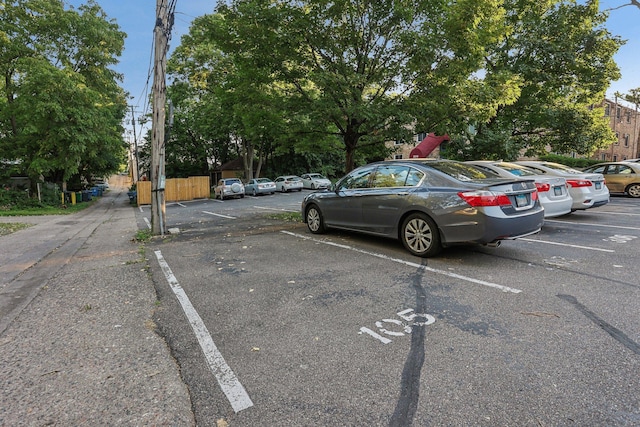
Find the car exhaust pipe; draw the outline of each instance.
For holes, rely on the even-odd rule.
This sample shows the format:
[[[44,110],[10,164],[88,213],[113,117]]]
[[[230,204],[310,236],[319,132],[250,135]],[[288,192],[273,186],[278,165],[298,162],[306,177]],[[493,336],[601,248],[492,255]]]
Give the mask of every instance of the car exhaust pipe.
[[[500,246],[501,245],[501,241],[495,241],[493,242],[488,243],[484,246],[493,247],[491,248],[496,248]]]

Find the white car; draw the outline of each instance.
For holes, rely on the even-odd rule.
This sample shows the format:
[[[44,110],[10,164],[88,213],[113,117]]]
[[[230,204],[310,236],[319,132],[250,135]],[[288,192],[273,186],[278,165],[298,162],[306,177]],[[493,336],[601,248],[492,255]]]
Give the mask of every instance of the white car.
[[[543,175],[560,176],[565,178],[569,188],[569,192],[573,199],[572,211],[579,210],[583,210],[604,205],[609,202],[610,195],[603,175],[598,173],[586,173],[561,164],[545,161],[518,161],[517,163],[528,167],[537,173]]]
[[[565,215],[570,213],[572,209],[573,200],[568,191],[568,186],[565,178],[557,176],[545,175],[541,175],[536,173],[531,169],[525,166],[509,162],[495,161],[469,161],[465,163],[471,164],[481,169],[490,171],[502,177],[511,178],[530,178],[534,180],[538,193],[540,202],[544,208],[544,218],[550,218]]]
[[[312,189],[312,190],[329,188],[331,185],[331,181],[322,175],[318,173],[308,173],[301,176],[303,184],[303,188],[308,189]]]
[[[276,191],[279,191],[285,193],[293,190],[300,191],[303,189],[303,183],[301,178],[297,176],[293,175],[289,175],[287,176],[281,176],[277,177],[274,181],[276,185]]]
[[[236,178],[224,178],[219,180],[217,185],[214,190],[215,197],[221,200],[230,197],[235,197],[244,198],[245,194],[245,189],[244,185],[240,179]]]

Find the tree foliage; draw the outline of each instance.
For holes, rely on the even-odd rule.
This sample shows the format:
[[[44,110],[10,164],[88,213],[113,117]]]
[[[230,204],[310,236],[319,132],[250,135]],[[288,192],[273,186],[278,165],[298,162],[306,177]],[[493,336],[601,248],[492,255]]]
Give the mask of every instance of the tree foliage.
[[[66,181],[75,175],[104,175],[116,171],[122,162],[125,151],[121,124],[126,108],[125,95],[118,84],[121,77],[111,69],[122,51],[125,37],[115,22],[109,20],[97,3],[91,0],[77,10],[64,8],[64,2],[52,0],[16,0],[2,3],[2,14],[0,18],[0,70],[3,78],[0,87],[3,93],[0,103],[0,158],[17,161],[24,172],[35,181],[41,176],[52,181]]]
[[[386,157],[385,141],[409,139],[412,134],[423,132],[448,133],[451,137],[446,153],[454,158],[513,158],[526,150],[534,154],[550,148],[554,151],[587,154],[613,139],[601,110],[590,108],[601,101],[610,81],[619,77],[619,71],[612,58],[623,42],[602,27],[606,16],[598,11],[598,1],[577,2],[572,0],[372,0],[236,0],[220,3],[215,14],[198,18],[171,60],[171,71],[187,89],[182,100],[192,113],[204,142],[211,144],[215,132],[221,144],[237,144],[237,153],[244,156],[248,170],[254,152],[259,159],[270,153],[274,156],[343,151],[346,172],[359,163]],[[210,115],[197,119],[195,111],[204,108]]]
[[[513,159],[525,149],[530,155],[543,153],[549,150],[562,153],[590,154],[603,145],[609,144],[616,138],[608,126],[601,109],[592,109],[592,105],[602,101],[610,81],[617,79],[621,74],[612,58],[623,42],[617,37],[613,36],[602,27],[607,15],[598,12],[598,1],[592,1],[581,4],[571,1],[505,0],[507,31],[498,43],[488,46],[483,68],[486,83],[496,79],[506,82],[505,91],[514,95],[512,102],[500,103],[491,116],[471,115],[467,117],[474,128],[467,136],[471,144],[458,145],[457,157],[476,158],[481,152],[486,157]]]

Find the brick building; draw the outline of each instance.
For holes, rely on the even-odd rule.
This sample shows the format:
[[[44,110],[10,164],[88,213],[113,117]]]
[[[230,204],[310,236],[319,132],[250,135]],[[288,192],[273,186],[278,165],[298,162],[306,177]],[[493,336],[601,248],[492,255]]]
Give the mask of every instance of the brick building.
[[[620,161],[628,159],[640,157],[640,122],[637,109],[622,104],[616,99],[614,100],[604,99],[605,116],[609,118],[610,127],[616,133],[617,141],[604,149],[597,150],[591,158],[603,161]]]

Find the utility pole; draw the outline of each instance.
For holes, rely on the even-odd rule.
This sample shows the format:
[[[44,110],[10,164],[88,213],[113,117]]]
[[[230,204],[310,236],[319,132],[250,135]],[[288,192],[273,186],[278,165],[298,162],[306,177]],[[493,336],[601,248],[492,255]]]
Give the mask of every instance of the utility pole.
[[[151,168],[152,199],[151,206],[151,214],[152,235],[164,235],[166,227],[165,220],[165,171],[164,159],[165,141],[165,119],[166,83],[165,79],[166,71],[166,57],[169,37],[170,33],[168,0],[157,0],[156,11],[157,20],[154,30],[154,42],[155,46],[154,57],[153,108],[152,121],[152,145]]]
[[[134,144],[135,168],[134,183],[138,182],[140,178],[139,165],[139,157],[137,140],[135,124],[135,119],[134,106],[130,105],[132,117],[133,135],[134,140]]]

